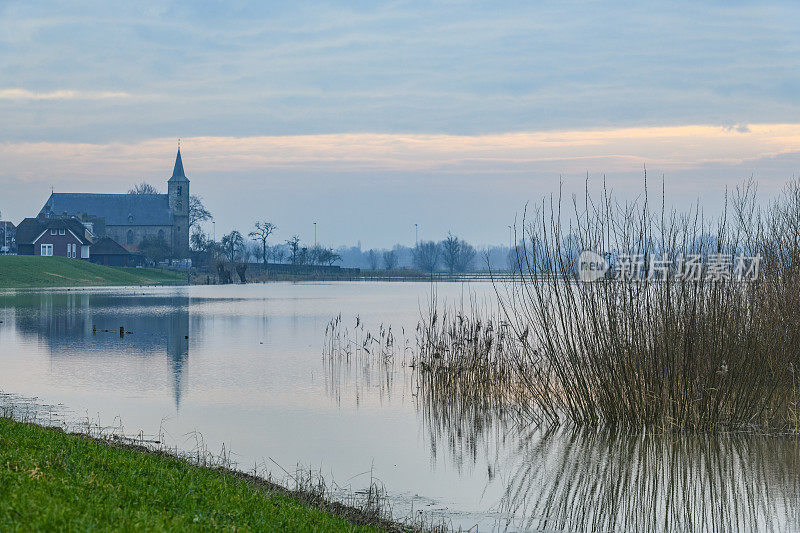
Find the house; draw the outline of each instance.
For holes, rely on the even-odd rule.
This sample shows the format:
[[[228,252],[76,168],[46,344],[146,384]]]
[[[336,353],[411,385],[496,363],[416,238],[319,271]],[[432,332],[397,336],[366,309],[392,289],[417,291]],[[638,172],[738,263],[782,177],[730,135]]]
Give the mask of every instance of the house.
[[[99,237],[108,236],[129,250],[135,250],[146,237],[164,239],[170,248],[174,258],[189,258],[189,181],[184,172],[180,150],[178,150],[172,175],[167,182],[168,194],[132,194],[52,193],[38,215],[47,219],[56,218],[75,217],[87,223],[93,234]]]
[[[133,254],[125,248],[109,237],[104,237],[95,241],[90,248],[90,262],[108,266],[133,266],[141,263],[141,256],[137,254]]]
[[[15,243],[16,227],[11,221],[0,221],[0,254],[5,254],[14,253],[16,249]]]
[[[54,218],[48,219],[43,218],[26,218],[17,226],[16,241],[19,255],[58,256],[86,260],[90,260],[90,247],[93,241],[93,235],[80,220],[73,218]]]

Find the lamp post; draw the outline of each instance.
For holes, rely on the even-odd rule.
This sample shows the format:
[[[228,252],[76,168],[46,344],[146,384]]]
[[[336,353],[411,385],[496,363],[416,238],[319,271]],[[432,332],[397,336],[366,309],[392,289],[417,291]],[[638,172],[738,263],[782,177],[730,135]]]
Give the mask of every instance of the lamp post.
[[[418,224],[416,223],[414,224],[415,228],[415,246],[419,245],[418,244]]]
[[[511,249],[514,247],[513,242],[512,226],[510,225],[506,226],[509,228],[509,248]]]
[[[215,243],[216,241],[215,225],[215,221],[212,220],[213,236],[212,238]]]
[[[314,247],[316,250],[317,246],[317,221],[313,222],[314,228]]]

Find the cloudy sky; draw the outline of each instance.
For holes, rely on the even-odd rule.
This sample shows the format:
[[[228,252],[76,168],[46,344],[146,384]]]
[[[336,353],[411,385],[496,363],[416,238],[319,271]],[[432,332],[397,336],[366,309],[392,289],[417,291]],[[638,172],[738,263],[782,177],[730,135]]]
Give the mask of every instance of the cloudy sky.
[[[378,2],[325,3],[207,2],[138,4],[0,2],[0,211],[13,222],[37,214],[52,187],[59,192],[121,192],[143,179],[163,189],[171,171],[178,137],[192,188],[215,214],[217,231],[248,230],[256,219],[268,219],[280,226],[278,240],[295,234],[312,241],[315,220],[322,243],[388,246],[395,242],[413,243],[415,222],[420,225],[420,238],[440,238],[450,230],[478,244],[505,243],[513,218],[528,202],[557,191],[561,179],[567,192],[582,190],[587,173],[592,185],[605,181],[624,197],[642,192],[642,169],[664,181],[669,202],[680,208],[700,198],[710,212],[717,208],[726,188],[754,175],[766,197],[800,172],[800,7],[793,3],[721,2]]]

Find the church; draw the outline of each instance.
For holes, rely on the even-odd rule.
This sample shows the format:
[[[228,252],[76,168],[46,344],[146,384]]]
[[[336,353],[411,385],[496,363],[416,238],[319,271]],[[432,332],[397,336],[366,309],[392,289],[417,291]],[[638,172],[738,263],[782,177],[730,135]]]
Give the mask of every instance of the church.
[[[189,180],[185,174],[179,147],[172,175],[167,182],[167,194],[132,194],[52,193],[37,217],[42,219],[75,217],[83,222],[96,237],[110,237],[130,251],[138,251],[138,246],[145,237],[164,239],[172,247],[173,258],[189,258]]]

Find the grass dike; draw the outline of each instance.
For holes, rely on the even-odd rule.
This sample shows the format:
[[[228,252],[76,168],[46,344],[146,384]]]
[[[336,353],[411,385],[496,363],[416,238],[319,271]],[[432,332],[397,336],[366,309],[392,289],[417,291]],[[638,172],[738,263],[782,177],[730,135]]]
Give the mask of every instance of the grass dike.
[[[87,261],[61,257],[19,256],[0,256],[0,288],[44,288],[67,287],[144,285],[173,285],[186,283],[186,274],[160,269],[103,266],[94,264]]]
[[[328,531],[337,532],[410,531],[407,527],[378,516],[378,511],[369,511],[329,501],[312,492],[291,491],[266,479],[221,467],[204,467],[162,450],[155,451],[139,445],[68,433],[63,430],[0,417],[0,531],[195,531],[199,530],[248,531]]]

